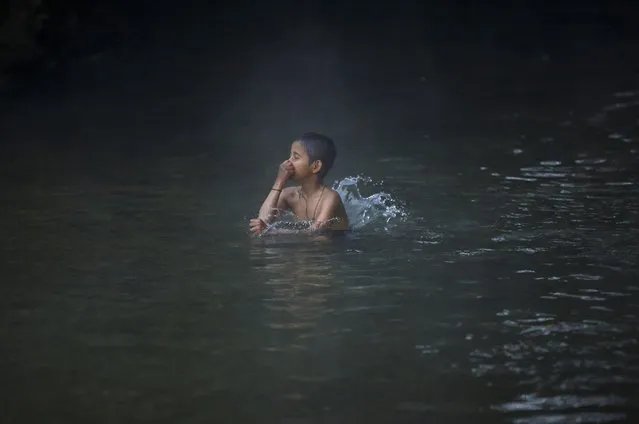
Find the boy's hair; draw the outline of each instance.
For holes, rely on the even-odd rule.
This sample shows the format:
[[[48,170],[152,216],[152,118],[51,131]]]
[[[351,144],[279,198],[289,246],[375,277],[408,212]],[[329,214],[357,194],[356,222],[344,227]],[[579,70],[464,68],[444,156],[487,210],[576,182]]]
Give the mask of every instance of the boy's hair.
[[[325,135],[313,132],[308,132],[299,137],[298,139],[306,151],[309,157],[309,164],[313,163],[316,159],[322,161],[322,166],[318,174],[320,178],[324,178],[332,167],[337,154],[333,140]]]

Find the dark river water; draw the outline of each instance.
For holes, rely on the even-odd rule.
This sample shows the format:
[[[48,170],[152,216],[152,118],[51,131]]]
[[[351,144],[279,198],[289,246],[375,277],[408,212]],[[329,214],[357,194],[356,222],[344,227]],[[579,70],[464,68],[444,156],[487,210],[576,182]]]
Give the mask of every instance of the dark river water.
[[[639,77],[634,45],[606,43],[527,53],[485,48],[401,49],[381,44],[379,57],[312,32],[304,42],[271,40],[241,56],[221,59],[176,42],[172,50],[118,51],[89,58],[27,90],[6,108],[1,122],[2,146],[0,327],[3,423],[80,423],[514,423],[519,424],[636,422],[639,417],[639,185]],[[388,193],[384,214],[361,224],[349,237],[326,241],[295,237],[249,237],[247,220],[255,215],[294,136],[310,129],[334,136],[339,154],[328,183],[358,176],[359,203],[370,204],[375,193]]]

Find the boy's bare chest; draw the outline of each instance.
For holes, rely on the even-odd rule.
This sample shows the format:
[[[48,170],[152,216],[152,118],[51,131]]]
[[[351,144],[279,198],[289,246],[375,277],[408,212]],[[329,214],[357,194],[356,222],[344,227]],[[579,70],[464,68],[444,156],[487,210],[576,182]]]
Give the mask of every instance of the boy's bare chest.
[[[289,204],[291,209],[298,219],[311,220],[315,219],[322,206],[322,199],[318,198],[312,198],[308,199],[298,193],[294,193],[289,200]]]

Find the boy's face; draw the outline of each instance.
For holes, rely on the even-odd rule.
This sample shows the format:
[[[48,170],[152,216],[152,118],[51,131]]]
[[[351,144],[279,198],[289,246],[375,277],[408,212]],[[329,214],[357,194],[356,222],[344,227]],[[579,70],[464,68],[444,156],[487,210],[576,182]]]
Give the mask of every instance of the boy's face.
[[[316,173],[321,169],[321,161],[317,160],[312,163],[309,163],[309,157],[307,152],[303,145],[298,141],[294,141],[291,146],[291,151],[289,159],[295,168],[295,173],[292,178],[296,181],[303,180]]]

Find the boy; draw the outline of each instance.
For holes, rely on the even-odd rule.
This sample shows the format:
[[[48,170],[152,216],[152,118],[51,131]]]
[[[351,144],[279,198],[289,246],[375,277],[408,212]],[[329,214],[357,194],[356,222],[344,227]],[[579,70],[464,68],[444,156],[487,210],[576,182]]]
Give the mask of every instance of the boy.
[[[323,179],[331,168],[336,156],[336,150],[333,142],[329,137],[316,133],[305,133],[297,140],[292,143],[290,157],[281,164],[275,181],[268,195],[261,206],[258,218],[250,219],[250,229],[253,234],[258,235],[264,231],[269,223],[276,219],[280,211],[291,210],[298,219],[311,221],[309,232],[315,232],[329,230],[345,231],[349,229],[349,223],[343,203],[338,193],[325,185]],[[296,187],[283,187],[290,178],[300,185]],[[280,234],[287,231],[279,230]]]

